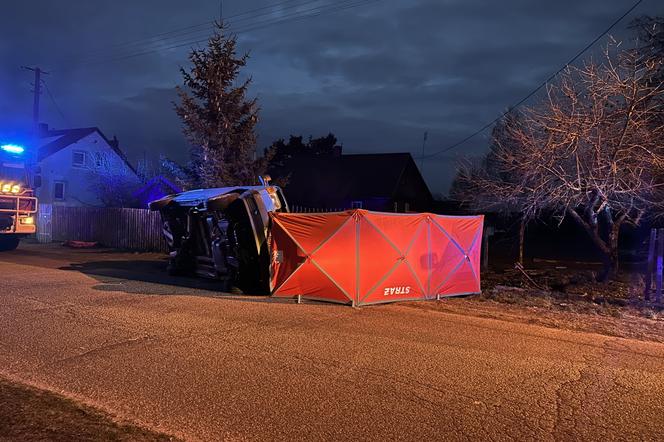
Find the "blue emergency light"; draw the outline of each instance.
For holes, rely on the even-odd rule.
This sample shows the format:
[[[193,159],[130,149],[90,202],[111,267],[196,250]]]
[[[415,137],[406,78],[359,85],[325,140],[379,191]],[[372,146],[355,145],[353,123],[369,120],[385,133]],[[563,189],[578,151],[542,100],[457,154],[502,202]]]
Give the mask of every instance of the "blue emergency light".
[[[9,153],[15,154],[19,154],[19,155],[23,153],[25,149],[21,146],[13,144],[3,144],[5,145],[0,145],[0,149],[1,149]]]

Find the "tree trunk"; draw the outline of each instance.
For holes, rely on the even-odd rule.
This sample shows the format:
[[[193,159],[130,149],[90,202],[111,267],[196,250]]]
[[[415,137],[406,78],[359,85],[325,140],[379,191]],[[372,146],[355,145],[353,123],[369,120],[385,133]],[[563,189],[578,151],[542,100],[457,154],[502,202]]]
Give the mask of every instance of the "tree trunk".
[[[526,222],[524,218],[522,217],[520,221],[519,234],[519,254],[518,261],[523,267],[524,261],[524,246],[525,236]]]
[[[601,273],[597,277],[598,282],[606,282],[617,275],[618,267],[618,240],[620,228],[622,221],[618,221],[611,225],[608,241],[605,241],[600,234],[599,230],[596,225],[592,225],[584,220],[575,210],[571,209],[567,211],[573,219],[587,232],[593,242],[598,248],[602,255],[603,268]]]
[[[619,271],[619,256],[618,243],[621,223],[617,222],[612,225],[609,234],[608,241],[609,254],[608,252],[607,261],[608,265],[605,265],[606,274],[603,280],[607,280],[610,278],[615,278]]]
[[[617,274],[618,268],[618,264],[617,255],[611,251],[603,256],[602,260],[603,262],[603,268],[601,273],[597,277],[597,282],[606,282],[614,278]]]

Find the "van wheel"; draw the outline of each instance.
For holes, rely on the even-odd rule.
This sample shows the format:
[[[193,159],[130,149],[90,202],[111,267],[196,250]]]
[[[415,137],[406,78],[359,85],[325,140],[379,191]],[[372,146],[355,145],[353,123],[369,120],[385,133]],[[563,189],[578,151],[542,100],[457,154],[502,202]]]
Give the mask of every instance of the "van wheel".
[[[9,251],[14,250],[18,247],[20,240],[19,238],[11,236],[0,236],[0,252],[5,251]]]

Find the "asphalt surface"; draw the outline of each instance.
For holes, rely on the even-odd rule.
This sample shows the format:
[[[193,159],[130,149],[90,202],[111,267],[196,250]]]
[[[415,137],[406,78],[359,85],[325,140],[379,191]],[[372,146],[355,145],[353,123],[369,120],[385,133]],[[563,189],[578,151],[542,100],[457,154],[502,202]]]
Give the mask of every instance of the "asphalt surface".
[[[0,254],[0,375],[62,394],[150,428],[190,440],[613,440],[664,440],[664,345],[654,343],[446,313],[406,304],[353,308],[328,304],[276,302],[266,298],[229,295],[209,290],[213,285],[196,280],[168,278],[162,271],[163,262],[154,255],[131,255],[93,250],[72,252],[57,246],[22,245],[17,251]]]

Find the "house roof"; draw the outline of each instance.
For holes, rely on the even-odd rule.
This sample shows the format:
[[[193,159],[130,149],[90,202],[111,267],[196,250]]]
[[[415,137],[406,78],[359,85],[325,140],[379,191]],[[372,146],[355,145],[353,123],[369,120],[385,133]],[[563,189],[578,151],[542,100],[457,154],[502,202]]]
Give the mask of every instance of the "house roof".
[[[380,154],[357,154],[343,155],[336,157],[306,157],[294,158],[289,162],[286,173],[291,172],[286,186],[287,197],[294,200],[309,201],[312,195],[320,196],[321,202],[327,200],[331,194],[340,200],[382,198],[390,199],[395,197],[402,181],[402,177],[409,165],[418,170],[410,153],[382,153]],[[429,199],[431,195],[422,179],[422,185]]]
[[[42,143],[39,149],[38,162],[79,141],[95,132],[99,134],[114,152],[123,160],[130,170],[136,173],[134,166],[128,160],[125,154],[119,147],[117,140],[110,140],[103,134],[99,128],[95,127],[89,127],[85,128],[80,128],[56,130],[48,129],[42,132],[40,136]]]

